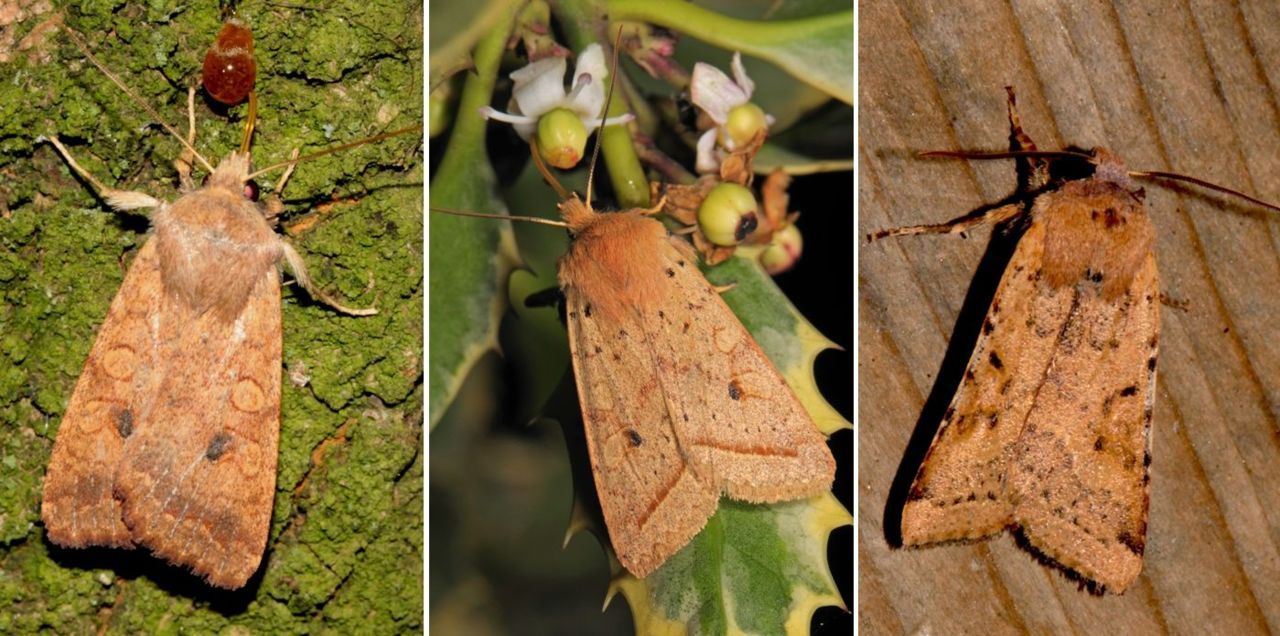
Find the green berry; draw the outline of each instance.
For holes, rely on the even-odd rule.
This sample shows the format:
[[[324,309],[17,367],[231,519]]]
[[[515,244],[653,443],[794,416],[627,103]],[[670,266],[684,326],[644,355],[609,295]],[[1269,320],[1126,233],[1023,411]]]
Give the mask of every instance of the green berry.
[[[723,144],[729,147],[736,148],[746,145],[752,140],[759,131],[767,129],[768,125],[765,113],[759,106],[749,102],[735,107],[729,111],[727,120],[723,128],[723,132],[733,144]]]
[[[757,203],[751,191],[745,187],[734,183],[720,183],[714,187],[703,201],[698,210],[698,224],[704,235],[713,243],[720,246],[735,246],[755,230],[758,224]]]
[[[588,136],[585,126],[576,113],[564,108],[557,108],[546,113],[539,119],[536,134],[537,145],[542,156],[548,164],[561,169],[569,169],[577,165],[582,158]]]

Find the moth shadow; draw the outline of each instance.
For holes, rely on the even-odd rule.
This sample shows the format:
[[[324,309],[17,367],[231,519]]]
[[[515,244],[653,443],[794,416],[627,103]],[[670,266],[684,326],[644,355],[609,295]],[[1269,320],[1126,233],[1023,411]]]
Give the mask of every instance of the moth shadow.
[[[1021,529],[1016,529],[1011,532],[1017,545],[1025,551],[1031,554],[1041,565],[1058,571],[1064,578],[1078,585],[1079,589],[1084,591],[1093,596],[1100,597],[1104,596],[1107,590],[1105,586],[1088,579],[1049,556],[1030,543]]]
[[[903,508],[915,477],[926,456],[947,409],[960,384],[1003,273],[1011,258],[1024,228],[1023,223],[1025,215],[1019,215],[995,226],[986,250],[979,263],[954,326],[948,347],[937,373],[935,382],[923,406],[890,487],[883,514],[883,524],[886,542],[893,548],[902,548],[901,525]],[[965,216],[978,216],[991,209],[1028,200],[1025,195],[1018,193],[976,209]]]
[[[42,540],[51,559],[64,568],[87,570],[109,570],[118,578],[126,581],[147,578],[168,595],[197,599],[209,608],[226,616],[232,616],[243,613],[257,596],[270,554],[265,555],[262,565],[245,586],[236,590],[226,590],[211,586],[198,576],[183,568],[169,564],[142,549],[127,549],[103,547],[65,548],[52,543],[46,537]]]

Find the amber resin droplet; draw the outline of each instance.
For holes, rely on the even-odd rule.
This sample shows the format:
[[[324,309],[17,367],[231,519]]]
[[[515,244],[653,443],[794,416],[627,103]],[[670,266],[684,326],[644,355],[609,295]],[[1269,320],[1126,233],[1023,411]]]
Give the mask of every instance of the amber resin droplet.
[[[238,18],[232,17],[225,22],[215,42],[206,55],[203,65],[202,81],[205,89],[209,96],[221,103],[228,105],[236,104],[244,100],[253,88],[256,76],[256,64],[253,54],[253,42],[251,32],[247,24]]]

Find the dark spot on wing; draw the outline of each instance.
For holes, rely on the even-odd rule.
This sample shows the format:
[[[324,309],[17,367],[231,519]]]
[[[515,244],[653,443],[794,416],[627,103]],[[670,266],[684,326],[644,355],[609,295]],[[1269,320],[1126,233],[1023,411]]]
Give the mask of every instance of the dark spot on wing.
[[[205,453],[205,457],[210,461],[215,461],[224,455],[230,448],[232,441],[232,437],[224,432],[219,432],[214,436]]]
[[[728,384],[728,394],[731,399],[737,401],[741,399],[742,390],[735,379]]]
[[[642,446],[643,440],[639,433],[633,429],[628,429],[627,432],[630,442],[633,447],[637,447]]]
[[[989,362],[994,368],[998,370],[1003,368],[1003,363],[999,355],[995,351],[991,351],[989,355]]]
[[[127,438],[133,433],[134,418],[130,409],[126,408],[119,408],[113,412],[115,423],[115,428],[122,438]]]
[[[1131,385],[1126,387],[1120,391],[1120,396],[1125,397],[1129,397],[1137,394],[1139,388],[1135,385]]]

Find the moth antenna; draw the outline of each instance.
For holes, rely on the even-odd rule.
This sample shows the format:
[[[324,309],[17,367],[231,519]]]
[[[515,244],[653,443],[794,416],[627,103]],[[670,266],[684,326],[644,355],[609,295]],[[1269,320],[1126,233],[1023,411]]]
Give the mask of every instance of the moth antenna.
[[[608,113],[617,79],[617,70],[619,59],[619,48],[623,28],[619,26],[613,45],[609,85],[601,117],[606,119]],[[585,204],[591,210],[592,192],[595,172],[605,126],[602,124],[599,130],[597,130],[592,153],[585,192]]]
[[[267,166],[248,175],[247,179],[252,179],[274,170],[283,168],[355,147],[384,140],[393,137],[414,132],[422,132],[422,125],[416,125],[368,137],[336,146]]]
[[[1097,161],[1095,157],[1087,153],[1074,151],[1014,151],[992,152],[970,151],[927,151],[916,154],[920,158],[943,157],[981,160],[994,159],[1021,158],[1074,158],[1084,160],[1096,165]]]
[[[139,106],[157,123],[166,131],[179,141],[199,162],[206,169],[210,172],[214,172],[214,167],[199,153],[189,141],[175,131],[147,102],[142,99],[93,54],[81,36],[74,30],[64,25],[63,29],[83,55],[134,102]]]
[[[1190,176],[1160,171],[1129,171],[1128,174],[1133,177],[1149,179],[1164,179],[1187,182],[1214,191],[1237,196],[1252,203],[1274,211],[1280,211],[1280,206],[1261,200],[1238,191]]]
[[[553,187],[560,199],[564,200],[569,198],[569,193],[547,167],[539,151],[535,140],[531,139],[529,143],[530,147],[531,155],[537,169],[549,185]]]
[[[1098,162],[1096,157],[1087,153],[1072,151],[1016,151],[994,152],[944,151],[929,151],[920,153],[916,156],[923,158],[932,157],[942,157],[974,159],[1037,158],[1074,158],[1086,160],[1096,166]],[[1280,206],[1259,199],[1230,188],[1190,176],[1162,171],[1144,171],[1130,170],[1126,173],[1132,177],[1155,180],[1165,179],[1190,183],[1214,191],[1239,197],[1252,203],[1274,211],[1280,211]]]
[[[567,229],[569,225],[565,222],[539,217],[480,213],[440,207],[430,207],[429,209],[434,212],[443,213],[457,216],[492,219],[499,220],[522,221]]]

